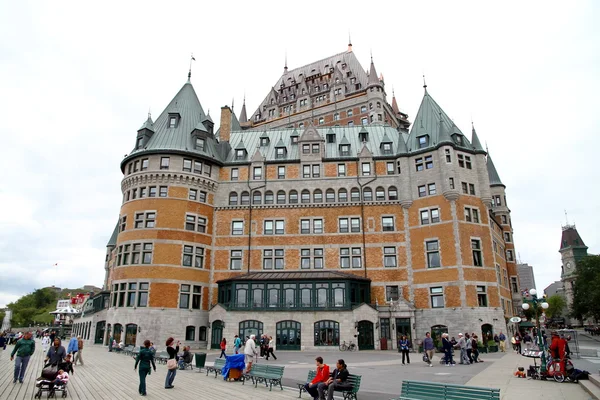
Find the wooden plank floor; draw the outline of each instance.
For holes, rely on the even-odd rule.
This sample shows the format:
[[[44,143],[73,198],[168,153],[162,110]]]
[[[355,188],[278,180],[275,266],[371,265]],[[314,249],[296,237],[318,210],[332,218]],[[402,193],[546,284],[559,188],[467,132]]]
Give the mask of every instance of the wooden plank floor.
[[[68,387],[70,399],[94,400],[129,399],[140,398],[138,393],[139,377],[137,372],[133,370],[135,362],[133,358],[122,354],[109,353],[105,347],[95,346],[85,346],[84,358],[85,366],[75,366],[75,373],[71,375]],[[269,399],[290,399],[297,398],[297,391],[274,389],[271,393],[265,386],[256,388],[249,383],[243,386],[238,382],[226,382],[221,378],[207,377],[205,372],[199,373],[195,370],[178,371],[174,381],[175,389],[163,389],[167,372],[166,365],[157,363],[157,373],[153,372],[147,378],[147,398],[180,400],[189,398],[212,399],[235,399],[239,398],[260,400]],[[0,351],[0,399],[7,400],[33,399],[36,392],[35,380],[41,373],[43,365],[43,352],[39,339],[36,343],[36,352],[30,359],[23,384],[13,382],[14,361],[10,362],[10,356],[13,346],[7,346],[6,351]],[[206,364],[210,365],[214,358],[209,356]]]

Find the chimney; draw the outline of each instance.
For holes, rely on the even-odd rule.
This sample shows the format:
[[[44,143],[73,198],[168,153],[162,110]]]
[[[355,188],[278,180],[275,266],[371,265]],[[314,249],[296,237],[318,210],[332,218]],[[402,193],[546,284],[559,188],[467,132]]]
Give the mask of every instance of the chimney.
[[[220,128],[219,137],[220,141],[224,141],[229,142],[231,133],[231,122],[232,112],[228,105],[221,108],[221,113]]]

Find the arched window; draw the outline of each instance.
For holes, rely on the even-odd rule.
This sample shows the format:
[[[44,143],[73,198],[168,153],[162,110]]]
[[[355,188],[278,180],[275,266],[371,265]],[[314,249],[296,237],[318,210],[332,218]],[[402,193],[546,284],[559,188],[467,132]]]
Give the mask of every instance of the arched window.
[[[138,326],[135,324],[127,324],[125,334],[126,332],[124,344],[126,345],[130,345],[135,346],[136,344],[136,339],[138,331]]]
[[[360,200],[360,192],[358,188],[352,188],[351,191],[351,202],[359,202]]]
[[[335,192],[334,190],[330,188],[331,189],[327,189],[326,194],[326,201],[327,203],[331,203],[335,202]]]
[[[295,190],[291,190],[289,194],[289,203],[292,204],[297,204],[298,202],[298,192]]]
[[[348,200],[348,193],[346,189],[343,188],[338,191],[338,202],[343,203],[347,202]]]
[[[388,188],[388,199],[391,200],[398,200],[398,192],[396,187],[394,186],[392,186]]]
[[[385,201],[385,191],[383,187],[377,187],[376,190],[376,200],[379,201]]]
[[[377,108],[381,108],[381,102],[377,102]]]
[[[285,204],[286,200],[286,195],[284,191],[282,190],[281,190],[277,192],[277,204]]]
[[[261,204],[262,202],[262,193],[259,191],[254,191],[253,194],[253,198],[252,203],[255,204]]]
[[[118,343],[116,344],[120,343],[121,339],[122,332],[123,330],[123,326],[120,324],[118,323],[114,325],[114,330],[113,339]]]
[[[314,346],[339,346],[339,323],[335,321],[327,320],[323,320],[315,322],[314,327]]]
[[[264,203],[267,204],[273,204],[274,202],[274,196],[273,192],[269,190],[270,191],[266,191],[265,194]]]
[[[188,326],[186,327],[185,340],[188,341],[194,341],[195,339],[195,327],[193,326]]]
[[[310,203],[310,192],[306,189],[301,192],[301,203]]]
[[[207,339],[207,328],[204,326],[200,326],[199,329],[199,341],[206,341]]]
[[[248,320],[239,322],[239,334],[242,339],[248,337],[253,334],[256,335],[256,339],[259,340],[263,332],[263,324],[261,321],[253,320]]]
[[[320,189],[316,189],[313,193],[313,202],[316,203],[322,203],[323,201],[323,195],[321,190]]]
[[[363,189],[363,200],[366,201],[371,201],[373,200],[373,196],[372,189],[368,187]]]
[[[240,204],[243,205],[249,205],[250,203],[250,196],[249,192],[245,191],[241,193],[241,200]]]

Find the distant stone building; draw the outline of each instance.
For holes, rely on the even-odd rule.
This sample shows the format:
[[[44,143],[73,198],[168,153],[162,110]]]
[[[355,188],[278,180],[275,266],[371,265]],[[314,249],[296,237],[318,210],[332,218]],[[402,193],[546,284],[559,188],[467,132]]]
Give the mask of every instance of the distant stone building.
[[[573,303],[573,287],[577,274],[577,267],[579,262],[584,258],[588,256],[588,248],[583,241],[578,232],[575,225],[567,225],[562,227],[562,235],[561,239],[560,252],[562,261],[561,272],[561,280],[564,286],[564,290],[569,311]],[[568,323],[574,324],[579,322],[571,318]]]
[[[524,290],[528,290],[536,287],[534,272],[533,271],[533,267],[525,263],[517,264],[517,269],[521,288]],[[541,295],[541,290],[538,294]]]
[[[371,61],[368,72],[360,65],[350,46],[347,51],[292,70],[287,68],[248,120],[244,101],[239,120],[230,106],[222,106],[219,129],[215,133],[213,119],[205,113],[189,78],[155,122],[150,115],[137,132],[134,149],[121,161],[123,198],[118,222],[106,248],[104,295],[78,323],[94,338],[122,337],[127,345],[136,343],[138,333],[158,343],[173,335],[193,346],[218,348],[221,337],[267,333],[275,337],[278,349],[337,349],[340,342],[358,341],[359,349],[374,349],[384,337],[395,348],[399,334],[421,339],[428,330],[434,333],[468,331],[488,334],[506,329],[506,318],[513,316],[521,301],[510,215],[504,187],[490,156],[484,150],[474,128],[469,139],[433,99],[426,86],[413,126],[399,109],[394,95],[389,105],[383,79]],[[108,297],[108,309],[101,308]]]
[[[564,289],[564,285],[562,281],[556,281],[554,282],[544,289],[544,294],[548,297],[550,297],[554,295],[558,295],[562,296],[566,298],[565,290]]]

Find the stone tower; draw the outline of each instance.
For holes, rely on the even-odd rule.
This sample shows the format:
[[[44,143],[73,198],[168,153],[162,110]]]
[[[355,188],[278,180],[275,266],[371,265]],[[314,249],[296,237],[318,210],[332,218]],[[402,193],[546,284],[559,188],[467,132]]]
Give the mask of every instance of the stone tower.
[[[561,246],[559,251],[561,255],[562,264],[561,279],[563,283],[567,302],[568,309],[570,310],[573,302],[573,286],[577,273],[577,264],[580,260],[588,255],[587,252],[588,247],[585,245],[578,232],[575,225],[567,225],[562,227],[562,231]]]

